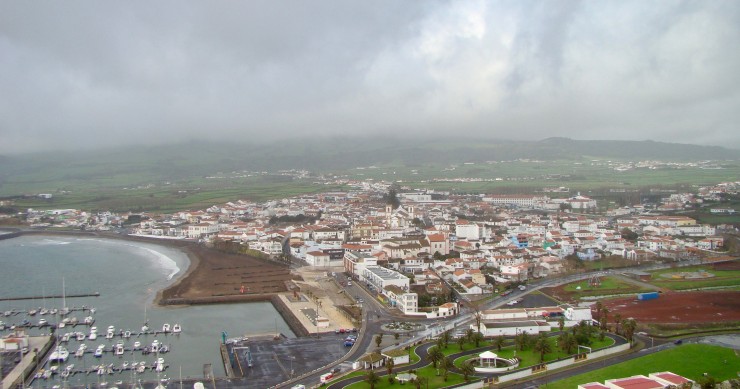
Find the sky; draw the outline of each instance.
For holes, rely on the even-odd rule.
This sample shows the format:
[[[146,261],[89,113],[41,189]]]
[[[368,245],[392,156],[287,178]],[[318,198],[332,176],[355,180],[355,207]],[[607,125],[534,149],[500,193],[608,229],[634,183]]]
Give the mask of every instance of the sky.
[[[99,148],[202,140],[240,142],[263,142],[317,136],[485,137],[491,139],[538,140],[555,136],[583,139],[647,140],[724,146],[740,150],[740,0],[658,1],[526,1],[389,1],[304,1],[36,1],[8,0],[0,2],[0,154]]]

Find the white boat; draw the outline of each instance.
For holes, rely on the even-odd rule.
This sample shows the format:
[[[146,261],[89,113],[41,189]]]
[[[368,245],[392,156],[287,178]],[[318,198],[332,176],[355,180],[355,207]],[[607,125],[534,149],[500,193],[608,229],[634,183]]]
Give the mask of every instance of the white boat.
[[[128,361],[124,361],[122,365],[122,369],[125,370],[127,370],[129,367],[129,363]]]
[[[149,328],[148,324],[144,324],[141,329],[141,332],[145,332],[144,333],[148,332],[150,328]]]
[[[39,312],[40,315],[45,315],[49,313],[49,310],[45,308],[42,308]]]
[[[144,373],[146,368],[145,362],[141,362],[138,366],[137,368],[136,366],[136,371],[139,373]]]
[[[152,352],[156,352],[157,349],[158,351],[159,345],[159,341],[155,339],[152,343],[151,346]]]
[[[109,327],[108,325],[107,331],[114,332],[115,332],[115,326],[111,325]]]
[[[86,336],[83,332],[77,332],[76,335],[76,339],[79,341],[83,341],[85,340]]]
[[[67,342],[71,339],[72,333],[66,333],[62,335],[61,342]]]
[[[50,363],[57,362],[62,363],[67,361],[69,354],[68,350],[65,347],[61,346],[57,346],[50,356],[49,361]]]
[[[88,316],[84,318],[84,324],[90,325],[94,323],[94,318],[92,316]]]
[[[105,337],[107,338],[105,339],[112,339],[114,336],[114,332],[110,330],[108,330]]]
[[[84,344],[80,344],[80,345],[75,353],[75,356],[78,357],[83,357],[85,352],[87,348],[87,345],[83,343]]]
[[[102,357],[104,351],[105,345],[102,344],[98,346],[95,351],[94,354],[95,357]]]
[[[64,328],[66,325],[67,324],[63,322],[59,322],[58,324],[58,328]]]
[[[130,338],[131,336],[131,331],[129,330],[127,330],[123,333],[123,337],[126,338]]]
[[[89,341],[90,340],[94,340],[93,341],[97,339],[97,333],[95,332],[91,332],[88,336]]]
[[[54,308],[53,308],[48,312],[52,315],[56,315],[58,313],[58,309]]]
[[[133,349],[136,350],[140,349],[141,347],[141,342],[139,341],[135,341],[133,345]]]
[[[168,323],[164,323],[162,327],[162,331],[165,333],[171,332],[170,331],[170,324]]]
[[[47,320],[43,318],[38,321],[38,326],[44,326],[48,324]]]
[[[164,358],[161,358],[161,357],[157,359],[155,370],[158,372],[162,372],[164,369]]]
[[[36,309],[32,309],[28,311],[28,315],[31,316],[32,316],[36,315],[38,311]]]
[[[115,349],[115,355],[123,355],[125,351],[124,346],[125,345],[121,342],[120,342],[116,344]]]
[[[182,333],[181,332],[182,330],[180,324],[177,323],[173,325],[172,332],[176,334]]]

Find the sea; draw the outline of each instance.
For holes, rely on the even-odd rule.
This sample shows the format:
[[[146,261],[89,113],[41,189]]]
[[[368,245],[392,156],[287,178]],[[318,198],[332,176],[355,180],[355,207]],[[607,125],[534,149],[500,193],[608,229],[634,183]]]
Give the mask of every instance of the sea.
[[[175,382],[178,378],[202,377],[205,365],[210,364],[216,376],[225,376],[218,345],[224,338],[237,338],[253,334],[280,333],[288,337],[295,336],[270,302],[189,306],[183,307],[160,307],[154,304],[156,293],[174,282],[187,270],[189,263],[187,255],[178,249],[160,245],[101,238],[33,235],[0,240],[0,296],[5,298],[14,297],[37,296],[30,300],[0,301],[0,312],[48,308],[62,308],[63,299],[43,296],[100,293],[99,297],[66,298],[67,307],[96,307],[94,316],[99,336],[95,341],[86,340],[88,350],[93,350],[100,344],[112,345],[121,338],[105,339],[106,329],[110,326],[138,333],[146,320],[152,330],[161,330],[163,323],[182,325],[181,335],[133,336],[126,341],[125,348],[131,348],[135,339],[148,346],[155,339],[169,346],[170,352],[161,356],[169,367],[159,378],[166,376]],[[121,366],[124,361],[154,363],[156,355],[143,356],[140,352],[128,352],[121,357],[106,353],[103,358],[94,358],[91,352],[81,359],[70,354],[68,363],[74,363],[78,369],[106,363]],[[101,379],[97,374],[75,374],[68,379],[70,384],[92,384]],[[9,317],[0,317],[7,325],[20,323],[24,318],[35,324],[42,317],[20,314]],[[131,373],[121,373],[117,376],[103,376],[108,381],[128,381],[133,379]],[[57,330],[57,334],[79,331],[89,332],[89,327],[78,326],[74,328],[65,327]],[[135,379],[150,380],[157,379],[155,372],[141,374]],[[73,354],[79,345],[78,341],[70,341],[66,348]],[[87,314],[78,310],[71,315],[82,321]],[[47,329],[29,329],[30,334],[49,333]],[[60,321],[46,315],[49,322]]]

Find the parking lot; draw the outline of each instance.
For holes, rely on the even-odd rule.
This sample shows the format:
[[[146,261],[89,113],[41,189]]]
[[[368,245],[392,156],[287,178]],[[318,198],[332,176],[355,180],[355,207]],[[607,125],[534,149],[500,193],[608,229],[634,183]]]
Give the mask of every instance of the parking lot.
[[[244,387],[251,388],[264,388],[272,386],[302,374],[322,367],[337,360],[349,351],[351,347],[345,347],[344,340],[349,334],[326,333],[321,335],[317,340],[316,336],[308,338],[281,338],[276,341],[271,338],[253,339],[228,346],[231,356],[235,350],[244,373]],[[250,369],[247,359],[251,354],[252,366]]]

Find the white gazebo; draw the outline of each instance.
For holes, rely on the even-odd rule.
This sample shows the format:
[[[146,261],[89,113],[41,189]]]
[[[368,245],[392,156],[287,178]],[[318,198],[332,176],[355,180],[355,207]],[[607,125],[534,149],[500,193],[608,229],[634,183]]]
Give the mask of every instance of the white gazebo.
[[[497,365],[496,361],[498,358],[497,354],[494,353],[490,351],[486,351],[480,354],[479,355],[479,363],[480,367],[488,367],[488,368],[492,367],[491,365],[492,360],[493,362],[493,368],[497,367]]]

